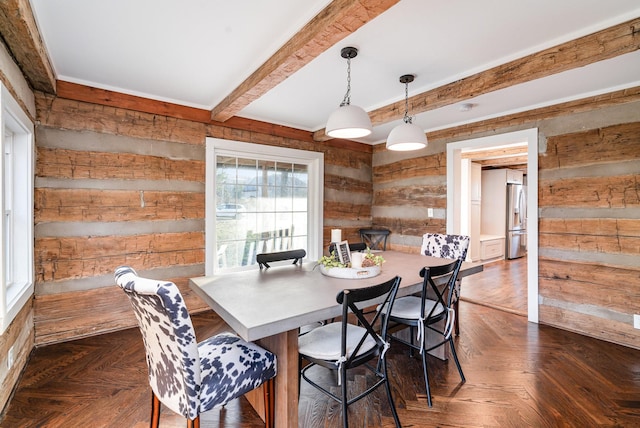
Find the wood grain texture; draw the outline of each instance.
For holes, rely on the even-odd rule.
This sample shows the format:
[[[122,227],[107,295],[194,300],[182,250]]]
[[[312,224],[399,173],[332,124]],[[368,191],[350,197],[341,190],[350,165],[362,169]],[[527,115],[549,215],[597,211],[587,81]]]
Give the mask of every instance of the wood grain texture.
[[[38,159],[36,173],[36,177],[50,177],[70,179],[88,179],[151,180],[173,180],[190,181],[204,183],[205,162],[196,160],[182,160],[170,159],[160,156],[149,156],[124,153],[115,153],[45,148],[41,147],[37,150]]]
[[[461,102],[490,92],[555,74],[635,51],[640,49],[640,41],[637,35],[637,30],[640,26],[640,17],[626,22],[509,62],[413,96],[408,99],[413,115]],[[368,113],[374,126],[403,118],[404,100],[378,108]],[[327,138],[323,130],[314,132],[314,139],[319,141]]]
[[[83,337],[94,336],[113,331],[132,327],[136,325],[136,321],[127,297],[114,283],[110,286],[89,290],[38,296],[34,299],[35,325],[37,333],[34,345],[39,346],[73,340]],[[187,306],[191,312],[198,312],[208,308],[204,302],[189,289],[188,278],[172,278],[167,280],[174,282],[179,287]]]
[[[211,119],[223,122],[235,115],[245,107],[263,95],[341,40],[355,31],[396,4],[399,0],[335,0],[330,3],[268,59],[256,70],[216,106],[211,110]]]
[[[36,188],[34,196],[35,204],[35,223],[50,221],[137,221],[141,220],[200,219],[204,218],[204,194],[195,192],[102,190],[90,189],[68,189]]]
[[[204,264],[204,230],[193,230],[195,222],[204,220],[204,188],[197,188],[204,180],[204,161],[198,158],[207,136],[275,146],[324,152],[326,169],[350,168],[344,175],[327,174],[327,188],[332,192],[325,192],[325,212],[339,223],[348,220],[344,236],[359,242],[357,228],[371,225],[370,204],[364,204],[372,186],[370,177],[372,150],[369,146],[354,142],[332,141],[323,144],[313,143],[309,133],[295,132],[269,124],[250,122],[241,123],[234,117],[223,126],[195,117],[193,111],[175,110],[171,106],[80,86],[62,85],[69,99],[36,93],[40,133],[51,138],[44,147],[39,147],[37,163],[39,183],[35,189],[35,225],[56,225],[36,239],[37,313],[36,343],[51,343],[92,335],[122,327],[122,306],[117,294],[109,293],[110,287],[95,288],[120,264],[129,264],[140,270],[166,269],[189,270]],[[123,225],[116,235],[96,236],[74,233],[73,224],[91,223],[105,231]],[[99,151],[105,133],[114,145]],[[144,148],[130,147],[132,142],[143,141]],[[325,238],[327,248],[331,227],[327,223]],[[69,132],[72,143],[65,145],[65,132]],[[186,283],[187,277],[174,280],[179,284]],[[80,150],[85,140],[90,150]],[[134,226],[139,224],[145,230],[138,232]],[[195,308],[203,303],[196,299]],[[175,154],[187,153],[186,158]],[[54,128],[56,133],[45,133]]]
[[[638,313],[640,297],[640,269],[635,268],[631,260],[640,253],[640,227],[635,211],[640,204],[638,175],[619,165],[640,160],[640,122],[637,121],[553,136],[547,139],[547,151],[538,158],[541,176],[538,192],[540,208],[553,208],[554,217],[539,219],[539,246],[543,255],[539,261],[539,294],[541,298],[539,309],[540,322],[599,338],[636,347],[640,347],[640,334],[633,328],[632,315]],[[587,218],[575,218],[581,210],[586,210]],[[564,253],[572,260],[561,260]],[[591,168],[597,168],[598,174],[591,173]]]
[[[446,233],[446,219],[430,218],[406,218],[374,217],[374,227],[379,227],[388,229],[395,233],[403,235],[421,237],[426,233]],[[394,246],[390,249],[397,249],[406,252],[419,252],[419,248],[407,246]]]
[[[55,93],[56,87],[55,74],[39,32],[29,0],[5,0],[0,3],[0,31],[3,40],[7,45],[16,61],[24,73],[32,88],[50,93]]]
[[[510,426],[565,427],[630,427],[639,425],[640,383],[635,373],[640,351],[547,326],[528,323],[524,317],[462,301],[461,306],[461,332],[456,345],[467,382],[461,385],[455,366],[429,357],[429,368],[432,385],[433,407],[427,406],[420,358],[410,356],[404,347],[392,345],[388,355],[393,397],[403,426],[421,428],[440,426],[489,428]],[[110,426],[147,427],[149,418],[149,389],[143,345],[139,331],[135,328],[70,342],[36,348],[0,424],[2,428],[17,428],[37,426]],[[342,426],[339,405],[303,382],[300,389],[299,426],[307,428],[330,428]],[[349,407],[350,426],[389,427],[394,424],[383,388],[378,390],[369,397]],[[245,399],[230,402],[224,409],[204,413],[201,418],[202,426],[222,426],[226,428],[263,427],[263,423]],[[209,311],[193,316],[198,340],[229,329],[216,314]],[[355,370],[348,377],[350,392],[372,380],[370,372]],[[184,419],[163,407],[161,427],[184,427]],[[315,374],[328,385],[335,384],[335,377],[318,369]]]
[[[551,137],[547,141],[547,148],[545,154],[539,157],[539,169],[546,169],[564,168],[595,164],[620,162],[640,158],[640,122],[633,122],[599,129],[595,129],[583,132]]]
[[[570,262],[563,260],[555,260],[540,258],[539,265],[540,295],[553,297],[562,300],[569,298],[578,303],[588,303],[597,307],[610,307],[630,314],[640,312],[640,295],[640,267],[636,269],[576,262]],[[549,291],[545,286],[550,285]],[[562,295],[566,293],[566,297]]]
[[[601,208],[632,208],[640,205],[640,173],[617,176],[584,177],[555,179],[540,179],[539,184],[539,207],[578,207]]]
[[[38,268],[36,275],[36,283],[82,278],[112,274],[119,265],[142,266],[157,266],[193,265],[204,263],[204,232],[196,232],[146,234],[126,236],[88,236],[40,238],[36,240],[36,250],[35,257]]]
[[[423,185],[421,186],[414,185],[410,186],[396,186],[374,191],[373,201],[376,206],[395,206],[408,203],[413,205],[426,207],[439,208],[446,208],[447,203],[446,196],[446,185]]]
[[[424,176],[446,175],[446,153],[443,152],[432,155],[416,158],[406,159],[387,164],[375,166],[373,169],[373,178],[375,183],[385,183],[396,180],[400,178],[406,179]]]
[[[32,301],[28,301],[16,315],[12,322],[0,336],[0,409],[3,409],[10,398],[14,387],[20,378],[23,369],[26,365],[34,345],[35,336],[34,329],[34,309]],[[11,348],[13,349],[14,361],[10,366],[7,360]]]
[[[428,139],[432,141],[439,139],[460,139],[469,138],[482,133],[492,133],[497,130],[515,128],[523,129],[524,126],[538,127],[543,121],[567,116],[569,114],[577,114],[591,111],[597,109],[626,104],[640,101],[640,86],[622,90],[545,107],[485,120],[427,133]],[[386,150],[385,145],[376,145],[373,153]]]

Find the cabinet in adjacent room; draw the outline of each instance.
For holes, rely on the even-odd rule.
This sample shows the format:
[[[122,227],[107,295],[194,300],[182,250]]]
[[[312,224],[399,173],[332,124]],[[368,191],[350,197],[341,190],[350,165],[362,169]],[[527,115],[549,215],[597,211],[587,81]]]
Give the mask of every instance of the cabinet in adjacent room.
[[[470,183],[470,203],[469,207],[470,211],[470,237],[469,258],[473,261],[478,261],[481,257],[480,239],[481,229],[481,215],[482,209],[481,205],[482,197],[482,169],[480,164],[471,162]]]

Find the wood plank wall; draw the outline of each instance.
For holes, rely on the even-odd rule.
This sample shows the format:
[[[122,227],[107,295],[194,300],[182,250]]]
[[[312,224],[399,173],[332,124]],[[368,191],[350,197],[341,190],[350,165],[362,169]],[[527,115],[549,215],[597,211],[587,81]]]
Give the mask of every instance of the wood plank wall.
[[[640,330],[633,329],[633,314],[640,314],[640,121],[550,137],[547,141],[546,153],[539,157],[539,205],[542,213],[539,223],[539,260],[540,320],[545,323],[599,338],[640,348]]]
[[[430,133],[428,151],[400,155],[386,151],[383,145],[374,147],[372,224],[391,228],[390,245],[393,249],[412,252],[419,251],[422,233],[446,231],[446,143],[537,127],[539,134],[539,291],[540,297],[539,322],[640,349],[640,330],[633,328],[633,314],[640,314],[640,125],[640,87],[628,89]],[[426,207],[434,207],[434,218],[427,218]]]
[[[129,264],[142,275],[171,280],[180,286],[191,312],[207,309],[206,305],[188,289],[188,278],[204,274],[205,160],[204,142],[207,136],[248,142],[325,152],[325,249],[328,245],[331,228],[341,227],[347,240],[359,240],[356,229],[371,225],[371,147],[360,144],[335,142],[315,143],[309,135],[298,139],[251,130],[245,130],[100,104],[80,101],[36,93],[37,119],[36,138],[37,154],[35,196],[35,264],[36,280],[35,313],[35,344],[40,345],[98,334],[135,325],[133,314],[125,294],[114,285],[113,272],[118,265]],[[153,110],[153,103],[146,101],[145,111]]]

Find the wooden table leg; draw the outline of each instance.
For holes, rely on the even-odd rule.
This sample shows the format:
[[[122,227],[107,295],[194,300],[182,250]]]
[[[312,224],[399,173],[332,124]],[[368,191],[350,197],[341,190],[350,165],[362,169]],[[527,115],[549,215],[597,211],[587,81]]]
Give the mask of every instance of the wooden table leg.
[[[285,428],[298,426],[298,384],[299,380],[298,359],[298,333],[297,329],[258,340],[256,343],[277,355],[277,373],[275,385],[275,426]],[[260,388],[245,395],[245,396],[264,421],[264,411],[262,390]]]

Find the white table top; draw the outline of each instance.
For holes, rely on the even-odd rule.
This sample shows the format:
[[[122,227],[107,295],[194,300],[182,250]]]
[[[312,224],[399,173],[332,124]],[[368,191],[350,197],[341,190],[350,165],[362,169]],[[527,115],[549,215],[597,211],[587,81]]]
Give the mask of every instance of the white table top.
[[[365,287],[381,283],[398,275],[402,278],[398,296],[408,295],[419,291],[422,283],[419,272],[422,267],[442,265],[452,260],[391,251],[381,253],[385,260],[380,275],[371,278],[355,279],[342,279],[324,276],[314,262],[307,263],[302,266],[290,264],[272,267],[266,270],[253,270],[190,279],[190,287],[220,315],[239,336],[248,341],[253,341],[287,331],[296,329],[303,325],[335,317],[341,315],[341,306],[336,303],[336,295],[343,289]],[[460,278],[483,270],[482,264],[464,262],[460,272]]]

